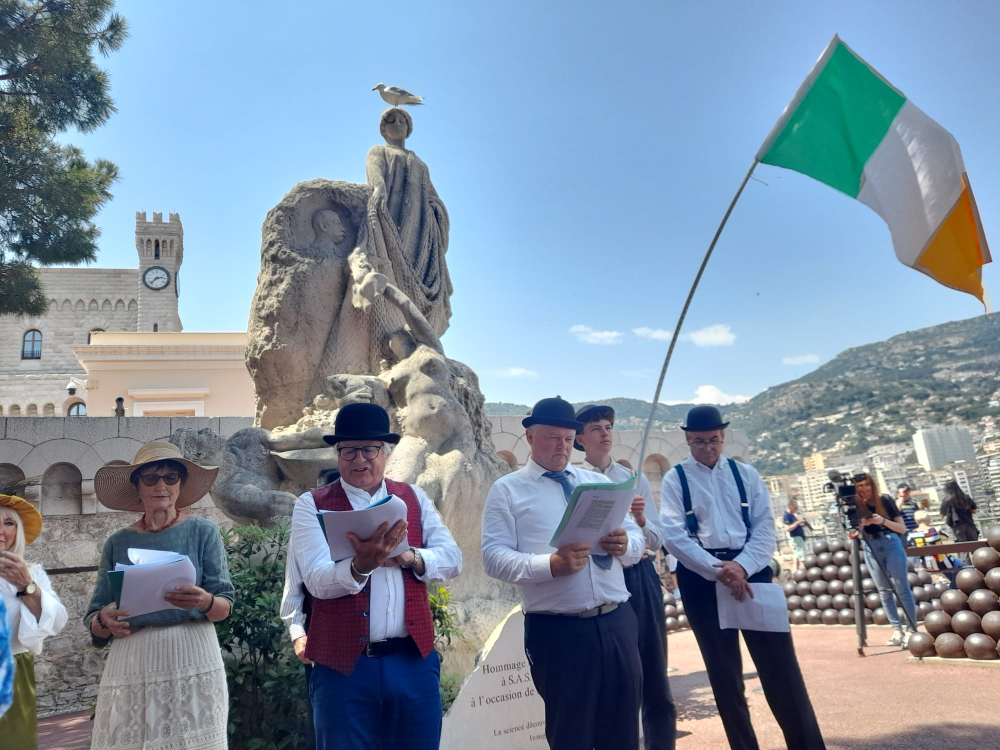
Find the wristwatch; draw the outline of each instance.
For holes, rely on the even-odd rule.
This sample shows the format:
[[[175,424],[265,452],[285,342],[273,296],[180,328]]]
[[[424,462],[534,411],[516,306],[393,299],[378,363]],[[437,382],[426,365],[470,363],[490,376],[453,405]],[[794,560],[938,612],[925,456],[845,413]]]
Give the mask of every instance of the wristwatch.
[[[25,596],[32,595],[36,592],[37,586],[35,582],[31,581],[26,585],[24,589],[16,592],[16,597],[21,597]]]
[[[401,567],[408,569],[414,568],[417,564],[421,562],[422,556],[418,548],[410,547],[409,550],[414,554],[413,561],[408,565],[401,565]]]

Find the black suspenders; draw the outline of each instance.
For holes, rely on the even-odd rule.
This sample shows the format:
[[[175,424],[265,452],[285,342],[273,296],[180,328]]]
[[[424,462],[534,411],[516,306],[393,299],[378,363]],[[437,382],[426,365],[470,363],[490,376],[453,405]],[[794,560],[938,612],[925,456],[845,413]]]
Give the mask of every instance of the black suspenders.
[[[700,544],[698,537],[698,523],[692,505],[691,494],[686,475],[681,465],[677,464],[674,468],[677,472],[681,487],[685,519],[689,534],[692,538]],[[751,527],[748,498],[744,484],[735,460],[727,458],[730,467],[740,496],[742,518],[747,530],[747,541],[750,537]]]

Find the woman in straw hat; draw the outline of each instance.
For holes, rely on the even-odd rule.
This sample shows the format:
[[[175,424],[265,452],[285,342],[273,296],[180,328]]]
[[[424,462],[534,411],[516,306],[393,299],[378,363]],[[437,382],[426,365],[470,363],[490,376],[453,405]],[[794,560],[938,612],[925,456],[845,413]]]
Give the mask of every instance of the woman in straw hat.
[[[142,514],[136,522],[113,533],[104,544],[96,588],[84,619],[97,647],[112,643],[99,688],[91,747],[95,750],[118,748],[136,749],[166,746],[195,750],[224,750],[227,746],[228,692],[221,654],[213,623],[227,618],[231,611],[234,592],[218,525],[185,510],[208,492],[218,472],[218,467],[202,467],[183,458],[179,449],[169,442],[152,442],[141,447],[131,465],[106,465],[96,472],[94,481],[97,498],[108,508]],[[165,596],[165,610],[133,617],[118,609],[107,574],[119,563],[129,563],[128,548],[168,551],[188,555],[196,570],[196,586],[179,586]]]
[[[0,596],[6,608],[10,635],[10,649],[15,661],[13,704],[0,720],[0,747],[32,750],[37,747],[37,728],[34,657],[41,653],[45,638],[58,634],[66,624],[68,617],[67,611],[55,593],[42,567],[24,562],[25,548],[39,536],[42,526],[42,516],[30,503],[19,497],[0,493]]]

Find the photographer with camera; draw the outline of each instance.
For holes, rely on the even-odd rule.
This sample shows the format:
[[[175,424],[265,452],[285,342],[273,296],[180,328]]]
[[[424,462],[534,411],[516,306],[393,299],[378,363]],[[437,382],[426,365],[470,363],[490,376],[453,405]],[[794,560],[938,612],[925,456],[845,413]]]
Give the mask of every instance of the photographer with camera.
[[[902,515],[892,498],[879,493],[877,481],[872,475],[866,473],[855,478],[855,488],[857,495],[858,524],[864,536],[865,558],[871,578],[875,581],[881,601],[887,617],[894,630],[891,638],[886,645],[905,647],[911,634],[916,632],[916,605],[907,576],[907,560],[902,540],[906,530]],[[900,621],[893,593],[893,588],[899,597],[909,617],[905,633]]]

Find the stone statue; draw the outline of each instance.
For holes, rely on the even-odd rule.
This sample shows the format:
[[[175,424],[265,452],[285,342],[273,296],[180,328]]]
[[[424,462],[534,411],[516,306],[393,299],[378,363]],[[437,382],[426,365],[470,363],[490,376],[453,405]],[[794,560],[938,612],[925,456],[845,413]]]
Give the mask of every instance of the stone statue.
[[[369,191],[365,186],[316,179],[295,186],[267,216],[262,231],[261,266],[248,324],[247,364],[256,390],[256,423],[267,429],[295,423],[316,395],[325,391],[325,376],[331,372],[359,373],[376,371],[383,333],[372,310],[378,303],[379,285],[385,277],[375,271],[381,265],[370,257],[367,206]],[[400,326],[402,321],[381,321],[381,328]]]
[[[373,146],[367,155],[366,168],[367,181],[372,190],[368,206],[370,226],[378,257],[389,258],[391,269],[389,280],[414,302],[439,336],[446,332],[451,314],[450,297],[453,290],[445,259],[448,246],[449,218],[445,207],[432,184],[426,164],[405,147],[405,141],[413,132],[413,122],[409,113],[399,108],[391,108],[382,113],[379,127],[386,144]]]
[[[403,144],[412,131],[412,120],[406,111],[392,107],[381,115],[380,130],[386,142],[371,149],[366,160],[367,186],[317,179],[296,185],[268,215],[262,229],[261,267],[248,325],[247,363],[256,391],[256,423],[267,430],[294,424],[325,390],[325,377],[332,373],[377,374],[385,340],[405,324],[397,309],[380,299],[385,283],[392,283],[414,303],[438,337],[448,329],[452,286],[445,261],[449,228],[448,213],[430,181],[427,166]]]
[[[390,478],[420,485],[434,502],[465,554],[462,575],[448,585],[468,639],[454,648],[459,664],[468,666],[480,644],[517,599],[513,588],[485,575],[479,550],[481,510],[490,485],[510,467],[496,455],[476,374],[465,365],[446,356],[440,338],[449,326],[452,286],[445,259],[449,232],[449,215],[431,183],[427,166],[404,144],[414,128],[411,116],[394,107],[381,115],[380,131],[386,143],[370,149],[366,162],[367,186],[316,179],[295,186],[268,215],[262,228],[261,267],[248,325],[247,364],[255,385],[257,426],[213,442],[204,433],[176,434],[172,438],[193,461],[223,466],[211,497],[231,517],[242,522],[268,523],[275,515],[290,515],[296,496],[317,485],[320,471],[336,465],[336,454],[321,438],[331,430],[338,409],[350,403],[366,401],[382,404],[402,438],[389,458],[385,472]]]
[[[182,428],[174,431],[169,440],[180,449],[185,458],[200,465],[221,467],[219,473],[209,493],[215,505],[238,524],[270,524],[275,518],[290,516],[296,499],[301,492],[315,484],[319,468],[337,463],[332,451],[323,440],[323,429],[273,437],[266,429],[248,428],[237,431],[227,439],[217,435],[210,429]],[[304,477],[287,476],[276,457],[277,452],[313,449],[322,452],[313,466],[311,476],[303,483]]]

